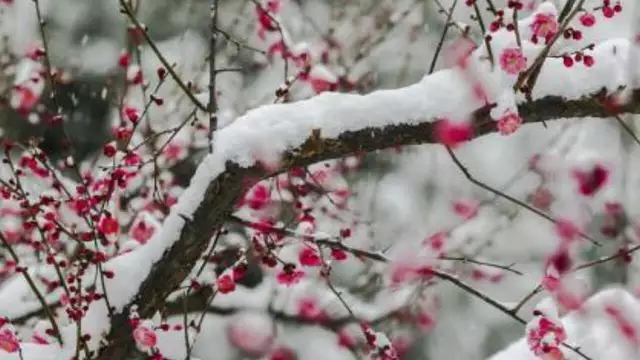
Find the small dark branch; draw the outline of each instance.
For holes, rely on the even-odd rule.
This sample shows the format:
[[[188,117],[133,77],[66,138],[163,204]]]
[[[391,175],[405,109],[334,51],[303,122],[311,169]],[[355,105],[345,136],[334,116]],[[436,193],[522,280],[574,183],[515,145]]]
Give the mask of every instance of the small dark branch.
[[[453,162],[470,182],[487,191],[493,194],[517,205],[545,219],[550,222],[555,224],[557,220],[551,216],[543,212],[528,204],[509,195],[482,182],[476,179],[461,162],[450,147],[446,148]],[[601,244],[587,234],[580,232],[580,236],[598,247],[602,246]]]
[[[431,74],[435,69],[435,67],[447,35],[455,8],[457,5],[458,0],[454,0],[453,5],[449,8],[444,28],[437,46],[430,65],[428,73]]]
[[[520,276],[525,275],[521,271],[514,269],[515,264],[503,265],[493,263],[489,262],[476,260],[472,258],[465,257],[447,256],[442,256],[438,259],[453,261],[458,261],[464,263],[468,263],[482,266],[491,267],[503,270]]]
[[[225,39],[233,44],[238,48],[245,48],[245,49],[259,53],[263,55],[267,55],[267,52],[263,50],[253,47],[250,46],[244,43],[237,40],[227,32],[216,27],[215,31],[222,35]]]
[[[568,0],[567,2],[561,11],[561,12],[558,19],[559,19],[560,24],[561,23],[566,19],[574,5],[576,0]]]
[[[54,331],[54,336],[60,344],[64,344],[63,343],[60,331],[51,307],[47,303],[43,295],[33,280],[28,271],[25,267],[21,272],[28,284],[30,288],[36,296],[38,300],[44,309],[44,313],[51,324]],[[20,259],[10,244],[0,231],[0,241],[4,247],[5,247],[16,264],[16,266],[20,266]]]
[[[219,9],[219,0],[213,0],[210,12],[211,17],[210,34],[209,72],[209,102],[208,106],[209,120],[209,153],[213,153],[213,134],[216,130],[218,120],[217,115],[216,84],[217,71],[216,68],[216,42],[218,34],[217,28]]]
[[[121,10],[129,19],[133,24],[137,30],[141,32],[145,40],[156,56],[164,66],[171,77],[195,106],[202,111],[207,111],[207,107],[202,104],[194,95],[191,88],[187,85],[184,82],[176,72],[173,66],[166,59],[150,36],[149,36],[147,28],[138,21],[133,11],[127,3],[123,0],[120,0]]]
[[[572,271],[573,272],[592,267],[608,262],[613,260],[620,259],[628,255],[630,255],[639,250],[640,250],[640,244],[630,248],[626,250],[622,250],[617,252],[612,255],[600,258],[580,265],[574,268]]]

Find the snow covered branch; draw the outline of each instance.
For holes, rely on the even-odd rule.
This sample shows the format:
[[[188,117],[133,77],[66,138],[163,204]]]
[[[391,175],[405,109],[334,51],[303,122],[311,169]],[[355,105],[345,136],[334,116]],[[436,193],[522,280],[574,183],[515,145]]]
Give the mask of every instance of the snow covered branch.
[[[124,358],[135,347],[128,322],[128,309],[135,303],[141,317],[148,317],[162,309],[165,299],[187,276],[215,233],[221,229],[244,190],[244,186],[250,179],[261,178],[292,168],[360,152],[369,152],[396,146],[435,143],[433,116],[440,111],[434,104],[442,104],[446,98],[460,96],[455,93],[438,91],[437,87],[428,86],[449,72],[445,71],[426,78],[420,83],[404,89],[380,91],[367,95],[324,94],[306,101],[289,104],[270,105],[256,109],[216,133],[214,154],[208,156],[199,167],[191,185],[175,207],[159,236],[165,240],[153,239],[149,244],[165,243],[166,251],[158,253],[158,247],[153,252],[159,257],[137,291],[130,296],[133,300],[112,320],[108,346],[103,351],[100,359]],[[518,111],[526,123],[533,124],[560,118],[593,116],[605,118],[610,115],[604,90],[568,101],[558,96],[547,96],[518,106]],[[474,111],[473,121],[477,136],[495,132],[495,123],[489,116],[490,108],[484,107]],[[257,157],[266,155],[283,155],[277,167],[267,170],[255,164]],[[640,91],[635,91],[630,102],[616,111],[640,114]],[[133,252],[144,252],[148,245]],[[171,234],[179,235],[172,240]]]

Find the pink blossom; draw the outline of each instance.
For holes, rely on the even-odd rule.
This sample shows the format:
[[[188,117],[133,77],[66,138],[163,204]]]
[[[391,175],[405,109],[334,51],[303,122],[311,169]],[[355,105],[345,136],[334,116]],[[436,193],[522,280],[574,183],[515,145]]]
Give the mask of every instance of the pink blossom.
[[[526,59],[519,48],[505,48],[500,55],[500,65],[501,69],[508,73],[513,75],[518,74],[526,68]]]
[[[290,268],[285,265],[285,268],[277,274],[277,279],[278,283],[284,285],[289,286],[297,284],[305,275],[304,271],[300,270],[296,270],[295,268]]]
[[[439,119],[434,123],[435,136],[436,140],[446,146],[454,148],[464,142],[471,140],[473,136],[473,131],[471,125],[468,123],[455,123],[447,119]]]
[[[25,114],[32,110],[38,102],[41,96],[32,89],[23,85],[17,85],[14,89],[12,99],[12,103],[18,112]]]
[[[300,250],[298,255],[300,263],[304,266],[308,266],[313,267],[322,265],[322,261],[317,251],[317,250],[307,246],[303,246]]]
[[[252,195],[248,200],[248,204],[250,208],[254,210],[258,210],[262,209],[269,203],[271,194],[267,186],[263,184],[258,184],[260,185],[256,185],[252,193]]]
[[[130,122],[134,123],[134,124],[138,122],[139,118],[138,110],[132,107],[128,107],[128,106],[124,108],[123,112],[124,114]]]
[[[345,348],[350,349],[354,348],[356,345],[356,341],[353,336],[349,334],[346,330],[342,329],[338,332],[338,345]]]
[[[590,13],[586,13],[585,11],[579,18],[580,21],[583,26],[587,27],[591,27],[595,24],[596,20],[594,15]]]
[[[232,276],[228,274],[226,274],[219,277],[216,282],[217,287],[216,285],[218,291],[223,294],[226,294],[234,291],[236,287],[236,284]]]
[[[15,334],[11,329],[6,328],[1,330],[0,331],[0,349],[4,350],[5,352],[12,353],[19,351],[20,345],[18,340]]]
[[[303,297],[298,303],[298,315],[303,319],[311,321],[316,321],[321,319],[324,315],[323,311],[318,305],[316,299],[311,297]]]
[[[444,55],[447,65],[457,67],[461,69],[466,69],[469,64],[469,60],[470,56],[477,46],[469,37],[464,36],[458,38],[452,45],[445,49]]]
[[[529,196],[529,200],[532,204],[535,207],[542,210],[548,210],[553,200],[553,196],[547,188],[539,187]]]
[[[163,154],[167,159],[174,160],[179,160],[184,158],[187,154],[187,149],[185,145],[181,143],[176,141],[172,141],[172,142],[166,145],[163,150]]]
[[[542,281],[542,285],[545,290],[549,292],[554,292],[559,289],[560,283],[560,279],[555,276],[551,274],[548,274],[544,276]]]
[[[517,113],[509,112],[502,117],[498,121],[497,126],[500,134],[505,135],[509,135],[517,131],[522,124],[523,120]]]
[[[435,317],[431,314],[425,311],[420,311],[416,316],[416,321],[417,325],[420,330],[425,332],[429,331],[434,328],[435,324],[436,324]]]
[[[463,200],[458,200],[454,202],[453,206],[453,210],[456,215],[461,217],[466,220],[473,218],[477,215],[479,204],[477,201],[473,200],[461,199]]]
[[[537,356],[544,356],[560,350],[559,347],[562,342],[566,341],[567,337],[564,329],[561,324],[557,324],[548,317],[539,312],[536,312],[534,317],[527,326],[527,340],[530,350]]]
[[[45,345],[49,344],[49,341],[44,337],[36,333],[34,333],[32,337],[32,341],[37,344]]]
[[[123,69],[127,69],[131,63],[132,59],[132,58],[131,54],[130,54],[124,50],[120,53],[119,57],[118,62],[121,68],[122,67]]]
[[[287,347],[280,347],[275,350],[274,350],[269,359],[270,360],[293,360],[297,359],[295,354],[292,350]]]
[[[422,244],[426,246],[430,246],[433,250],[437,251],[441,251],[444,245],[444,241],[446,240],[446,233],[444,232],[437,232],[423,241]]]
[[[534,36],[545,38],[547,42],[557,34],[559,30],[559,24],[557,20],[555,15],[550,13],[539,13],[535,15],[533,22],[530,26],[532,32]]]
[[[140,220],[131,227],[130,232],[131,237],[136,241],[141,244],[145,244],[151,237],[154,234],[155,230],[152,226],[146,224],[144,220]]]
[[[581,230],[579,228],[574,222],[564,219],[560,219],[556,221],[555,228],[556,232],[562,240],[568,242],[576,239],[581,234]]]
[[[609,177],[609,170],[600,164],[596,164],[593,168],[588,171],[574,171],[574,178],[578,181],[579,185],[579,190],[582,195],[587,196],[593,196],[597,192],[604,186],[607,181]]]
[[[333,248],[331,251],[331,256],[333,260],[339,261],[343,261],[347,259],[347,252],[341,249]]]
[[[109,235],[116,234],[119,230],[119,224],[117,220],[112,216],[104,216],[101,220],[98,226],[98,230],[103,234],[105,235]]]
[[[323,92],[330,91],[336,91],[338,88],[338,83],[329,81],[325,79],[321,78],[311,77],[309,79],[309,83],[316,94],[319,94]]]
[[[139,325],[134,329],[133,334],[134,339],[137,345],[144,349],[148,349],[156,346],[157,342],[157,336],[154,331],[147,327],[143,325]]]

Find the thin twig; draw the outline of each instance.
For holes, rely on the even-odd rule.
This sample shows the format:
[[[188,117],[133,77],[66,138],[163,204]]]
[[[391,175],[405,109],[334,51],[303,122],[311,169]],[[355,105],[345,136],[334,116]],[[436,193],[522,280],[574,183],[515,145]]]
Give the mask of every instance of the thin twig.
[[[176,72],[172,65],[171,65],[160,51],[153,40],[149,36],[147,28],[140,23],[135,16],[132,10],[125,2],[125,0],[119,0],[123,11],[133,24],[143,36],[145,40],[170,75],[185,94],[195,106],[202,111],[207,112],[208,108],[201,103],[195,96],[189,87],[183,81]]]
[[[476,179],[461,162],[450,147],[448,145],[446,148],[452,160],[455,164],[469,181],[483,189],[492,193],[528,210],[529,211],[555,224],[557,223],[557,220],[549,215],[513,197],[482,182]],[[596,246],[601,247],[602,245],[594,239],[581,231],[579,235]]]
[[[211,18],[210,35],[209,73],[209,103],[208,105],[209,121],[208,143],[209,153],[213,153],[213,135],[217,128],[217,121],[218,123],[217,113],[218,107],[216,97],[216,79],[217,75],[216,66],[216,58],[217,50],[216,52],[217,28],[218,28],[219,0],[213,0],[213,4],[211,6],[210,14]]]

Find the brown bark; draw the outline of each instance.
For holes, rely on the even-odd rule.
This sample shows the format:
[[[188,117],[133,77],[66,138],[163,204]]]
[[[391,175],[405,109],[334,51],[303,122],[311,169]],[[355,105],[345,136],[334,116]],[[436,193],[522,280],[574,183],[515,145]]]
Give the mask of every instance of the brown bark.
[[[140,316],[147,317],[162,309],[164,300],[185,279],[215,233],[220,230],[241,194],[246,180],[253,177],[266,177],[271,175],[255,167],[245,169],[229,162],[225,171],[208,186],[204,199],[195,212],[192,219],[182,230],[180,237],[153,267],[132,303],[112,319],[111,329],[107,339],[108,343],[97,358],[101,360],[124,360],[135,349],[128,321],[128,310],[133,303],[137,305]],[[328,159],[337,158],[356,153],[368,152],[397,146],[435,143],[431,119],[417,124],[392,125],[380,128],[367,128],[357,131],[348,131],[333,139],[325,139],[320,132],[316,131],[300,146],[284,154],[279,172],[298,166],[304,166]],[[519,112],[525,122],[531,124],[560,118],[583,117],[606,117],[610,115],[602,104],[604,91],[579,100],[568,101],[557,97],[548,97],[519,106]],[[483,108],[475,112],[476,135],[480,136],[495,131],[494,121],[489,118],[489,108]],[[640,113],[640,91],[634,91],[633,100],[621,110],[627,113]]]

